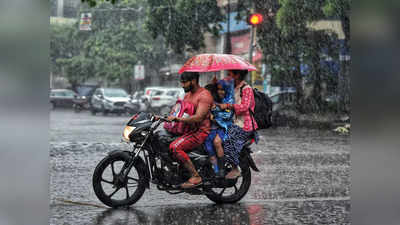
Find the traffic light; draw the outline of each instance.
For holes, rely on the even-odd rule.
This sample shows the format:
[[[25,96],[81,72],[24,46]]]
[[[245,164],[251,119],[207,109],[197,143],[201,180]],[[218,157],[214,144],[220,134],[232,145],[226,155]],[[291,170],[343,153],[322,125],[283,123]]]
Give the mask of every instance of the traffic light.
[[[247,21],[249,25],[256,26],[262,23],[263,19],[263,16],[259,13],[253,13],[248,16],[248,21]]]

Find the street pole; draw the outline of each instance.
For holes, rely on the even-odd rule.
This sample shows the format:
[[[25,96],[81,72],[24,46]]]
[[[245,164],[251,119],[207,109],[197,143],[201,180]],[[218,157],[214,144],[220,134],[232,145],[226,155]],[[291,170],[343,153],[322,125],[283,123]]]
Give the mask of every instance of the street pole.
[[[252,63],[253,55],[253,41],[255,33],[255,26],[252,25],[251,28],[250,40],[249,53],[249,60],[250,64],[254,64]],[[255,6],[255,2],[253,0],[251,3],[251,7],[250,12],[253,13],[254,13]],[[248,81],[250,85],[251,87],[252,85],[252,74],[253,73],[249,72],[249,76]]]
[[[252,60],[253,58],[253,47],[254,49],[253,45],[256,27],[252,26],[251,27],[251,33],[249,49],[249,60],[250,64],[253,64]],[[252,73],[250,72],[249,71],[250,75],[249,79],[249,83],[252,87]]]

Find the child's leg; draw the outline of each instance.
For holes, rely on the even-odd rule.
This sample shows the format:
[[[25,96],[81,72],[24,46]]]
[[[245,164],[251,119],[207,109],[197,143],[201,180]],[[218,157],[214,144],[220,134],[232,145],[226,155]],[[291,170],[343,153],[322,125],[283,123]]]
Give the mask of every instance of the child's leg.
[[[224,177],[224,163],[225,165],[224,153],[222,145],[222,140],[219,135],[220,134],[216,134],[216,136],[213,141],[214,148],[216,149],[216,153],[218,157],[217,161],[219,169],[219,172],[217,173],[217,177],[222,178]]]
[[[222,145],[222,140],[219,136],[217,133],[213,141],[214,147],[216,149],[216,153],[218,157],[219,158],[220,158],[224,156],[224,153]]]
[[[210,161],[213,165],[217,165],[217,157],[214,155],[215,156],[211,156],[209,157]]]
[[[215,149],[213,145],[213,140],[215,136],[215,130],[212,130],[207,138],[204,143],[206,148],[207,154],[208,152],[210,162],[213,166],[214,172],[217,173],[218,173],[219,169],[218,165],[218,161],[216,155]]]

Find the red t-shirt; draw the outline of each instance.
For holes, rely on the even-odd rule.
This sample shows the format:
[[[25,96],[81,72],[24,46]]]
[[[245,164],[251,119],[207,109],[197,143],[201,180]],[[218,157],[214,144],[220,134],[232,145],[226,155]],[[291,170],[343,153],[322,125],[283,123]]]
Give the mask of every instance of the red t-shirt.
[[[197,124],[194,124],[193,127],[198,128],[198,129],[203,131],[208,132],[210,131],[211,123],[209,117],[210,119],[210,110],[213,103],[213,98],[208,90],[202,87],[201,87],[194,93],[190,92],[186,93],[183,100],[189,102],[194,105],[195,113],[199,107],[203,107],[207,108],[208,113],[203,121]]]

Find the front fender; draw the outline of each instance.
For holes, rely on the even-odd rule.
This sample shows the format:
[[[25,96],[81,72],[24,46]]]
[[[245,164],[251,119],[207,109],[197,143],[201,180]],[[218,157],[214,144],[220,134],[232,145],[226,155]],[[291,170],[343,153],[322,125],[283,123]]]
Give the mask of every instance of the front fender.
[[[110,156],[118,154],[121,154],[125,159],[129,159],[130,158],[130,154],[129,153],[131,152],[127,151],[118,150],[114,150],[110,152],[108,152],[109,157]]]
[[[134,164],[138,166],[139,172],[143,173],[144,177],[145,177],[146,187],[149,188],[150,188],[150,183],[149,185],[150,179],[150,173],[146,165],[141,157],[136,157],[134,160]],[[110,156],[118,154],[122,156],[126,160],[128,161],[131,158],[130,153],[129,151],[115,150],[108,153],[109,157]]]

